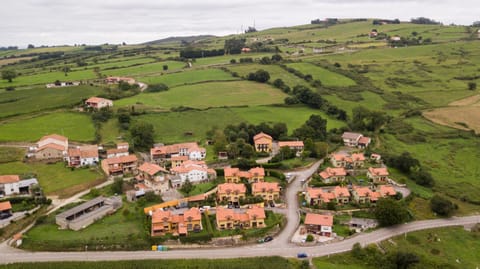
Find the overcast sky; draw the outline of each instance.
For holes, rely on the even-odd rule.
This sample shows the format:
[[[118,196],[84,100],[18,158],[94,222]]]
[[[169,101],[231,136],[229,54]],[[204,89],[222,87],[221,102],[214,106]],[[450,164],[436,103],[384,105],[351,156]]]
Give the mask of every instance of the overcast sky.
[[[0,17],[0,46],[15,45],[24,47],[28,44],[41,45],[122,43],[134,44],[167,37],[206,34],[222,35],[238,33],[255,22],[256,28],[260,30],[266,28],[307,24],[313,19],[330,17],[345,18],[384,18],[405,20],[421,16],[428,17],[447,24],[451,23],[469,25],[474,21],[480,20],[480,6],[478,0],[324,0],[148,0],[1,0]]]

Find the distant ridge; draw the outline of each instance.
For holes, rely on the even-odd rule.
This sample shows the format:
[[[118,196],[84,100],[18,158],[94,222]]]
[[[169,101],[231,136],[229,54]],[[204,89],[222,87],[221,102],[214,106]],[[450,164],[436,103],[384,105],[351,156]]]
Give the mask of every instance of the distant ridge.
[[[155,45],[162,44],[179,42],[183,41],[190,42],[188,43],[193,42],[204,39],[216,37],[217,36],[211,35],[199,35],[195,36],[186,36],[170,37],[162,39],[151,41],[143,43],[145,45]]]

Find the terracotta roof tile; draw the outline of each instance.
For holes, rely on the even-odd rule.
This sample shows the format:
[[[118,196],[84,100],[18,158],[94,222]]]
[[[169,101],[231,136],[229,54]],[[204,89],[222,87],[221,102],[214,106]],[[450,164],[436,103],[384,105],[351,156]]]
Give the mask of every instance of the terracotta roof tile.
[[[304,223],[307,225],[312,225],[329,226],[333,226],[333,216],[329,215],[323,215],[319,214],[307,213]]]
[[[4,202],[0,202],[0,212],[2,211],[11,210],[12,208],[11,203],[10,205],[10,201],[6,201]]]
[[[0,182],[1,184],[10,183],[18,182],[20,181],[20,177],[17,175],[0,175]]]

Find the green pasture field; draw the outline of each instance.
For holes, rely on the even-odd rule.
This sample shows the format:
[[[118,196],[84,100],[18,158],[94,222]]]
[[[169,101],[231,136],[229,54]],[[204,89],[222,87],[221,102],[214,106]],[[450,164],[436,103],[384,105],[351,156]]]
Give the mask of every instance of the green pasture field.
[[[282,79],[284,83],[292,88],[297,85],[309,86],[309,84],[304,80],[288,72],[280,67],[276,65],[247,64],[235,64],[237,65],[232,65],[227,68],[233,72],[237,72],[241,76],[246,77],[249,73],[254,72],[260,69],[266,70],[270,74],[270,78],[269,82],[272,82],[277,79]]]
[[[25,154],[25,149],[12,147],[0,147],[0,163],[6,163],[18,161],[21,161]]]
[[[82,70],[80,71],[76,71],[68,72],[68,75],[66,77],[64,72],[55,71],[49,72],[40,73],[31,75],[21,75],[13,79],[14,80],[10,83],[6,80],[0,80],[0,88],[4,88],[10,86],[14,86],[14,87],[53,83],[57,80],[64,81],[74,81],[92,79],[96,77],[94,72],[91,70]]]
[[[409,252],[414,253],[419,257],[419,263],[414,266],[416,268],[474,268],[478,265],[480,261],[477,254],[480,249],[480,242],[478,239],[479,233],[466,231],[461,227],[450,227],[446,228],[433,229],[413,232],[393,238],[392,241],[384,241],[379,244],[387,255],[395,251]],[[318,268],[323,268],[332,269],[337,268],[360,269],[369,269],[374,267],[366,264],[367,257],[361,260],[353,257],[351,253],[344,253],[327,257],[315,258],[313,260],[314,265]]]
[[[198,108],[250,105],[277,104],[281,104],[287,95],[279,90],[272,87],[270,85],[247,81],[233,81],[231,82],[219,82],[203,83],[192,85],[181,86],[170,89],[169,91],[157,93],[144,93],[131,97],[120,100],[116,102],[116,107],[127,106],[138,104],[152,107],[163,108],[167,108],[182,106]]]
[[[192,67],[205,66],[225,65],[230,64],[230,59],[235,59],[238,63],[241,57],[242,58],[252,58],[253,60],[257,60],[262,58],[263,57],[268,56],[266,57],[271,57],[272,53],[248,53],[244,54],[240,54],[228,55],[211,57],[199,58],[194,60],[196,61],[192,63]]]
[[[327,100],[331,103],[344,110],[345,110],[350,117],[352,116],[352,111],[355,107],[362,106],[372,110],[384,110],[383,106],[387,103],[381,96],[375,93],[367,91],[363,91],[361,95],[363,99],[362,101],[350,101],[342,99],[335,95],[322,95],[323,98]],[[396,114],[398,112],[387,110],[388,113]]]
[[[157,260],[127,261],[108,261],[86,262],[51,262],[23,263],[4,265],[0,265],[0,269],[21,269],[34,267],[40,269],[58,268],[71,269],[98,269],[121,268],[154,269],[200,268],[219,269],[227,268],[232,269],[245,269],[243,268],[256,269],[270,268],[281,269],[301,269],[299,260],[293,259],[287,259],[280,257],[257,257],[255,258],[218,259],[197,259],[167,260],[169,259]]]
[[[123,68],[108,70],[101,70],[101,74],[108,76],[124,76],[135,77],[135,78],[147,75],[167,73],[171,71],[179,70],[185,67],[186,64],[184,62],[174,61],[166,61],[162,62],[158,62],[145,64],[142,65]],[[164,72],[163,67],[164,65],[168,65],[168,70]]]
[[[65,166],[65,163],[61,162],[54,164],[35,163],[13,162],[0,164],[0,174],[31,174],[36,175],[40,185],[45,193],[48,195],[58,195],[64,198],[69,197],[75,193],[79,192],[102,182],[104,177],[98,169],[90,169],[86,168],[76,169],[73,170]]]
[[[81,85],[83,86],[73,87],[55,88],[47,89],[42,87],[4,92],[0,92],[0,118],[10,116],[23,114],[64,107],[71,107],[74,105],[78,104],[84,99],[97,95],[102,92],[101,88]]]
[[[0,123],[0,141],[28,141],[32,142],[36,141],[45,135],[55,133],[68,137],[70,141],[80,141],[85,142],[92,141],[96,138],[94,136],[95,130],[89,114],[85,114],[68,112],[57,112],[37,116],[16,118]]]
[[[155,128],[155,141],[159,142],[170,143],[188,141],[194,140],[199,141],[204,139],[206,132],[214,127],[222,129],[231,124],[237,124],[243,122],[249,122],[255,124],[263,122],[273,123],[280,122],[286,123],[290,134],[295,129],[299,127],[313,114],[319,115],[328,120],[327,125],[328,129],[343,127],[344,123],[340,121],[330,119],[321,111],[308,108],[303,106],[289,107],[261,106],[254,106],[256,107],[220,108],[198,111],[175,112],[148,114],[136,117],[134,119],[152,123]],[[183,135],[188,132],[193,132],[193,135]]]
[[[210,68],[212,69],[185,70],[181,72],[166,74],[158,76],[139,77],[138,80],[148,84],[152,84],[163,83],[170,87],[182,85],[193,84],[200,82],[213,81],[223,81],[240,80],[228,73],[219,69]]]
[[[286,65],[299,71],[305,75],[310,74],[315,81],[317,79],[321,81],[323,85],[328,86],[336,86],[343,87],[356,85],[356,82],[353,80],[340,74],[336,73],[310,63],[294,63]]]
[[[110,119],[107,122],[103,123],[100,129],[100,132],[102,144],[113,143],[119,142],[119,138],[118,140],[117,137],[121,136],[120,127],[118,121],[117,117]],[[120,141],[124,141],[122,140],[120,139]]]
[[[155,62],[155,59],[147,57],[141,57],[135,56],[137,57],[124,57],[117,59],[114,61],[110,61],[102,62],[95,64],[93,62],[88,65],[84,67],[75,67],[74,70],[91,69],[98,67],[101,71],[107,68],[122,68],[129,67],[133,65],[144,64]]]

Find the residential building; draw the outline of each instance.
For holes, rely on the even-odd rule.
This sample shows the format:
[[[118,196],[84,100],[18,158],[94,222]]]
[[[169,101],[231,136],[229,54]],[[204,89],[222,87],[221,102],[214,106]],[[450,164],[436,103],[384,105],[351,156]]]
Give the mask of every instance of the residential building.
[[[272,201],[278,200],[280,197],[280,187],[278,183],[276,182],[258,182],[252,184],[252,195],[255,196],[259,196],[263,198],[263,200],[267,202]]]
[[[367,148],[371,140],[369,137],[364,137],[361,133],[348,132],[344,132],[342,136],[343,141],[345,146],[354,147]]]
[[[36,159],[41,160],[47,160],[58,159],[58,160],[66,158],[68,147],[68,138],[56,134],[53,134],[42,137],[37,143],[34,155]]]
[[[392,186],[388,185],[384,185],[380,186],[376,189],[372,189],[368,187],[353,186],[352,190],[352,194],[354,201],[360,204],[369,202],[370,203],[376,203],[380,198],[391,197],[396,195],[396,191],[395,190]]]
[[[342,167],[333,168],[329,167],[328,167],[323,171],[319,173],[319,174],[322,179],[322,181],[326,183],[341,182],[345,181],[345,178],[347,174],[346,170]]]
[[[178,167],[182,165],[185,162],[189,160],[189,157],[187,156],[174,156],[172,157],[171,158],[171,167]]]
[[[34,185],[38,185],[38,181],[34,178],[22,180],[21,181],[19,175],[0,175],[0,197],[6,196],[17,195],[22,195],[31,194],[31,187]]]
[[[247,209],[229,209],[218,206],[216,210],[216,226],[219,230],[239,228],[242,229],[258,228],[262,228],[266,226],[265,221],[266,217],[264,209],[259,207],[254,207]]]
[[[253,137],[255,149],[258,152],[271,152],[272,150],[272,144],[273,140],[271,136],[262,132]]]
[[[365,158],[363,153],[354,153],[350,155],[346,153],[335,153],[331,155],[330,161],[333,166],[339,168],[337,167],[342,167],[350,169],[355,168],[359,168],[363,167],[365,162]]]
[[[350,193],[347,187],[334,186],[336,187],[311,188],[308,188],[305,197],[306,200],[309,205],[320,205],[331,202],[335,202],[339,204],[346,204],[350,202]]]
[[[216,171],[213,169],[208,168],[208,167],[204,161],[194,161],[188,160],[183,163],[179,167],[171,167],[170,172],[180,177],[175,180],[171,179],[172,187],[181,187],[185,182],[187,180],[194,184],[208,181],[212,179],[216,178]]]
[[[129,173],[133,174],[136,170],[138,165],[138,160],[136,156],[134,155],[127,155],[129,156],[124,156],[111,158],[102,160],[101,165],[104,172],[109,176],[124,175]]]
[[[222,183],[224,184],[219,184],[217,187],[217,200],[222,202],[237,203],[242,199],[244,199],[246,195],[246,187],[244,184],[228,183]]]
[[[168,233],[175,235],[186,235],[192,231],[199,231],[203,229],[201,221],[201,211],[197,208],[191,208],[187,210],[183,210],[175,211],[158,209],[152,212],[151,236],[159,236],[164,235]]]
[[[150,152],[152,161],[159,163],[167,161],[170,161],[172,157],[177,156],[188,156],[188,160],[201,160],[205,159],[206,155],[206,149],[198,146],[197,142],[190,142],[186,143],[181,143],[163,146],[158,146],[151,149]]]
[[[225,182],[230,183],[236,183],[241,182],[241,179],[246,179],[249,183],[260,182],[264,182],[265,172],[264,168],[260,167],[254,167],[256,168],[252,168],[247,171],[240,171],[239,168],[224,168],[224,174]]]
[[[304,222],[307,232],[329,237],[332,236],[333,218],[333,216],[329,215],[316,214],[312,213],[307,213]]]
[[[61,213],[56,216],[56,224],[60,226],[61,229],[69,229],[77,231],[91,224],[97,220],[116,211],[116,210],[122,206],[122,200],[121,196],[114,196],[107,198],[100,196],[93,199]]]
[[[301,154],[302,153],[304,149],[304,145],[303,141],[279,141],[278,144],[279,148],[285,147],[289,147],[291,150],[295,151],[297,156]]]
[[[373,183],[378,184],[383,184],[388,183],[388,178],[389,174],[387,169],[388,168],[384,167],[379,168],[369,167],[367,173],[367,177],[372,180]]]
[[[85,103],[86,107],[94,109],[101,109],[107,107],[111,107],[113,106],[113,102],[112,100],[98,97],[91,97],[85,101]]]
[[[67,158],[68,166],[73,167],[81,167],[90,165],[94,165],[98,164],[99,160],[98,146],[96,145],[91,145],[89,146],[83,146],[75,148],[68,149],[68,156]]]
[[[375,163],[380,163],[381,161],[381,155],[374,153],[372,153],[370,157],[370,160],[377,162]]]
[[[139,183],[145,184],[146,188],[153,190],[157,194],[162,193],[169,190],[169,185],[168,174],[169,174],[167,170],[155,164],[144,162],[138,169],[138,174],[136,178]]]
[[[5,202],[0,202],[0,216],[3,216],[1,215],[7,216],[12,214],[12,207],[10,201],[3,201]]]
[[[125,156],[128,156],[129,154],[129,144],[126,142],[120,142],[122,143],[117,143],[116,148],[112,149],[108,149],[106,152],[107,156],[105,157],[110,158]]]

